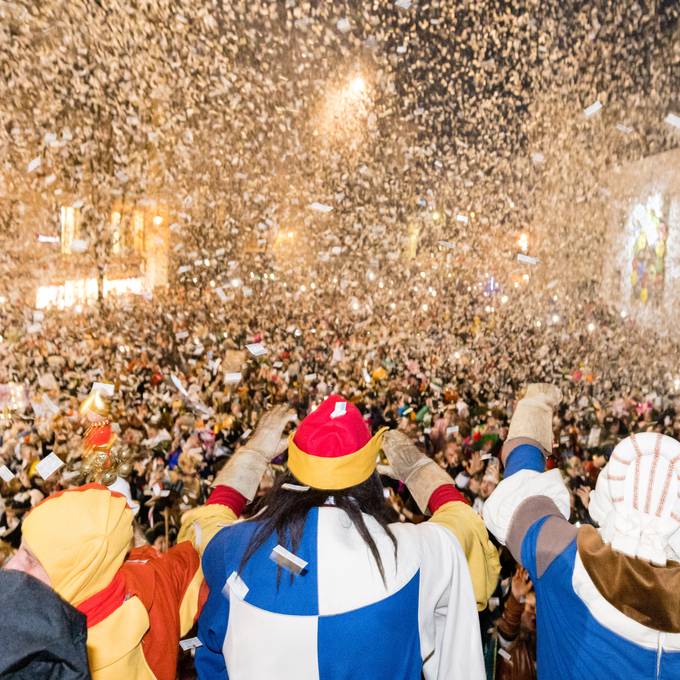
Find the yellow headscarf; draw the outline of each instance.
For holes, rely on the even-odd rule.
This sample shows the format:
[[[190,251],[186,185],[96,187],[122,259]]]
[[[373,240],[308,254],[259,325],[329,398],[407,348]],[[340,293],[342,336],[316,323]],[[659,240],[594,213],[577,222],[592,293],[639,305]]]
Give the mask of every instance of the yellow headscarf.
[[[72,604],[76,605],[108,586],[121,566],[130,547],[133,534],[133,514],[123,496],[97,484],[90,484],[85,486],[54,494],[33,509],[25,518],[22,529],[23,540],[40,562],[50,578],[52,587],[59,595]]]

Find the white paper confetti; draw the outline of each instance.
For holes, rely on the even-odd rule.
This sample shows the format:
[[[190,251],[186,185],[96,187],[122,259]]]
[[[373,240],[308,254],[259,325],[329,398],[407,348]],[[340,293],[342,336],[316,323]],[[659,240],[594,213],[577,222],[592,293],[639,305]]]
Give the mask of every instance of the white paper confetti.
[[[517,260],[520,262],[531,265],[534,265],[538,264],[540,260],[538,258],[526,255],[522,253],[517,253]]]
[[[189,638],[178,641],[180,646],[183,651],[187,651],[198,648],[202,646],[202,644],[198,637],[192,637],[194,638]]]
[[[304,560],[282,546],[278,544],[272,551],[269,558],[280,566],[295,574],[301,574],[308,565],[308,562]]]
[[[347,409],[347,402],[341,401],[335,402],[334,408],[331,414],[330,413],[330,418],[333,419],[346,415]]]
[[[670,112],[672,113],[668,113],[664,120],[667,123],[677,128],[680,128],[680,115]]]
[[[591,117],[597,113],[603,108],[603,104],[597,99],[595,102],[584,109],[584,115],[587,117]]]
[[[244,600],[250,590],[235,570],[228,578],[222,592],[228,597],[234,596],[242,600]]]
[[[309,208],[318,212],[324,213],[328,213],[332,211],[334,207],[318,202],[314,202],[309,205]]]
[[[92,392],[99,392],[103,396],[108,398],[112,398],[115,393],[115,387],[113,384],[100,382],[94,382],[91,389]]]
[[[267,348],[261,343],[250,343],[245,346],[251,355],[255,357],[259,357],[267,354],[268,352]]]
[[[41,477],[46,480],[55,472],[61,468],[65,463],[53,452],[40,461],[36,466],[36,470]]]
[[[0,467],[0,479],[7,483],[11,482],[15,475],[5,464]]]

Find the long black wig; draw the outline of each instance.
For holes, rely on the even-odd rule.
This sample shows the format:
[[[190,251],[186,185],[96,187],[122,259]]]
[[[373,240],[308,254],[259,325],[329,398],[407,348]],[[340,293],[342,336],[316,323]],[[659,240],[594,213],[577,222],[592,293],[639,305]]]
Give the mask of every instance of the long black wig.
[[[384,584],[386,585],[384,569],[378,549],[367,527],[362,513],[372,516],[386,532],[394,547],[395,560],[397,555],[397,541],[389,526],[390,514],[384,498],[383,487],[377,472],[373,473],[367,480],[360,484],[343,490],[319,490],[311,488],[302,491],[289,489],[285,485],[301,485],[291,473],[287,472],[276,480],[272,488],[257,506],[262,509],[250,521],[258,521],[260,524],[243,556],[239,569],[241,571],[251,557],[269,538],[275,531],[279,544],[294,552],[299,548],[307,515],[312,508],[331,504],[345,512],[368,547],[375,560]],[[277,582],[281,576],[279,571]]]

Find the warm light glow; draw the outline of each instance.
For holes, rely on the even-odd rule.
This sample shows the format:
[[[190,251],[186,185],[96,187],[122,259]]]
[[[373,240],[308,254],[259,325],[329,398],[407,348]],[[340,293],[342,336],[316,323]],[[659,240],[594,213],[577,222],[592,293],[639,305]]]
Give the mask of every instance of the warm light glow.
[[[527,253],[529,244],[528,243],[528,237],[526,233],[522,233],[519,238],[518,241],[518,245],[520,249],[523,253]]]
[[[591,322],[587,326],[587,330],[592,333],[595,329],[595,324]]]
[[[122,295],[128,293],[140,295],[144,292],[143,285],[143,278],[132,277],[131,278],[119,279],[104,279],[103,286],[103,294],[105,298],[111,294]]]
[[[39,286],[36,291],[36,309],[44,309],[50,307],[61,309],[74,308],[75,312],[79,306],[82,312],[82,306],[97,303],[99,292],[98,280],[94,278],[83,279],[67,280],[61,285]],[[105,298],[112,294],[117,295],[122,295],[127,293],[142,294],[144,290],[142,278],[133,277],[124,279],[104,279],[103,286],[103,294]]]
[[[163,217],[160,215],[155,215],[153,219],[153,223],[157,226],[161,225],[163,222]]]
[[[503,295],[501,298],[501,304],[505,304],[507,303],[509,299],[507,295]]]
[[[351,80],[348,86],[348,92],[351,96],[355,97],[359,96],[364,92],[366,88],[366,84],[364,78],[359,75]]]

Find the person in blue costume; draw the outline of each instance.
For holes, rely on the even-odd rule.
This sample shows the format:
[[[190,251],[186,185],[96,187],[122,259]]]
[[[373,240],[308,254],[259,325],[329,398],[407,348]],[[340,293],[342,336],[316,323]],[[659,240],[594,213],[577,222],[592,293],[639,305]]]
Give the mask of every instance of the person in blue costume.
[[[333,680],[366,678],[391,680],[450,679],[480,680],[485,677],[476,604],[487,600],[497,581],[498,557],[481,520],[464,501],[450,477],[401,433],[379,431],[372,436],[358,408],[335,394],[304,419],[288,441],[288,472],[276,482],[262,511],[253,519],[224,528],[207,546],[202,565],[210,593],[199,620],[196,666],[200,678],[240,680]],[[396,476],[405,481],[421,508],[432,512],[432,520],[419,524],[389,524],[382,485],[375,466],[382,447]],[[267,450],[240,449],[216,480],[249,499],[254,496],[264,466],[276,453],[275,436]],[[468,567],[468,560],[482,576],[477,596]]]
[[[670,680],[680,677],[680,442],[655,432],[632,435],[617,444],[591,495],[590,514],[600,527],[570,525],[570,498],[559,469],[545,470],[546,457],[552,453],[552,415],[561,397],[559,390],[552,385],[532,384],[516,407],[502,454],[505,470],[504,479],[486,502],[483,515],[488,529],[529,573],[535,587],[537,619],[537,667],[539,680],[605,679]]]

